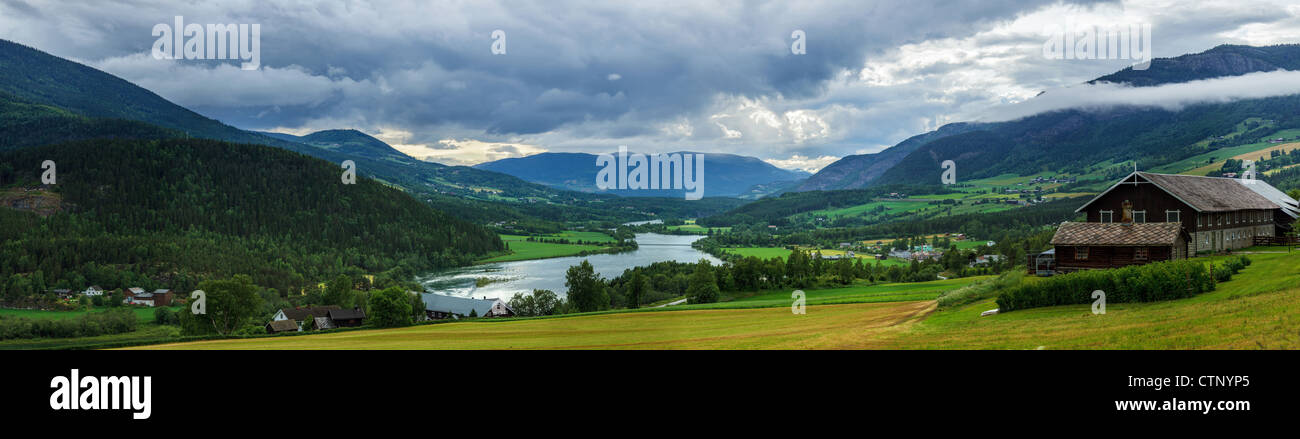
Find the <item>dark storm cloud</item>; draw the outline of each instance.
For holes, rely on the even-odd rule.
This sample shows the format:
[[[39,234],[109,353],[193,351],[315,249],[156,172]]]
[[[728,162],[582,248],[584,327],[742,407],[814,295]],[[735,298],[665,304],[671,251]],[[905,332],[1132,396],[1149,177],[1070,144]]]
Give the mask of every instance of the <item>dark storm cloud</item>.
[[[1046,0],[957,2],[938,0],[871,2],[856,1],[640,2],[516,1],[434,2],[203,2],[179,5],[150,1],[43,3],[8,0],[0,3],[0,36],[105,69],[211,117],[250,129],[358,128],[371,133],[402,133],[394,143],[433,145],[441,139],[475,139],[491,142],[523,142],[554,150],[607,148],[622,142],[652,142],[666,148],[722,150],[783,158],[794,152],[813,158],[883,147],[935,125],[973,105],[1000,102],[983,83],[962,83],[973,73],[1032,81],[1031,88],[1087,79],[1091,72],[1060,73],[1070,67],[1040,59],[1008,56],[1002,66],[979,65],[992,52],[919,62],[899,62],[933,42],[973,39],[978,47],[1020,48],[1042,41],[1023,33],[987,32],[1047,7],[1074,10]],[[154,23],[169,23],[178,14],[191,23],[261,23],[263,69],[251,73],[217,61],[157,61],[148,56]],[[1265,7],[1235,7],[1233,3],[1162,17],[1169,25],[1165,35],[1199,41],[1212,39],[1206,32],[1289,18]],[[889,76],[872,85],[856,85],[857,72],[875,61]],[[807,32],[807,55],[791,55],[791,32]],[[492,30],[506,31],[507,54],[491,54]],[[1104,74],[1111,65],[1086,65]]]

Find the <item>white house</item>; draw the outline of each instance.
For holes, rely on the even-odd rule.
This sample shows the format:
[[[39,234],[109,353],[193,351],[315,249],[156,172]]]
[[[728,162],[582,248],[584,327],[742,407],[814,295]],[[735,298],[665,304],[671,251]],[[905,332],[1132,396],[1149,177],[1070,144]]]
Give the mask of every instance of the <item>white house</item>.
[[[104,291],[102,288],[96,285],[97,286],[91,286],[82,292],[83,295],[88,296],[99,296],[103,295]]]

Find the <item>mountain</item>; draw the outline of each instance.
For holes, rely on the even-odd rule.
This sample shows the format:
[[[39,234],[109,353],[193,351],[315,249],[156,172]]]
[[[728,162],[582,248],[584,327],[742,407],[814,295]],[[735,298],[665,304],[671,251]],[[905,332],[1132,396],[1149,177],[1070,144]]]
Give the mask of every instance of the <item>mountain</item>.
[[[378,160],[386,160],[405,165],[414,164],[417,160],[395,149],[386,143],[380,140],[354,129],[336,129],[315,132],[304,136],[296,136],[288,134],[267,132],[257,132],[263,135],[288,141],[306,144],[356,157],[362,157]]]
[[[274,146],[312,156],[335,163],[353,159],[360,175],[376,178],[412,191],[431,191],[473,198],[488,193],[507,198],[555,196],[554,190],[509,176],[461,166],[450,166],[416,160],[404,155],[378,140],[355,131],[347,132],[326,131],[311,139],[294,139],[286,135],[270,136],[233,127],[203,116],[111,74],[16,43],[0,39],[0,100],[55,109],[91,121],[131,121],[147,123],[181,136]],[[0,150],[18,144],[41,144],[37,141],[23,138],[0,138]],[[155,138],[162,132],[152,132],[145,138]]]
[[[1178,112],[1148,107],[1118,107],[1102,111],[1064,110],[1040,114],[1013,121],[980,124],[962,123],[946,125],[935,131],[915,136],[877,154],[845,157],[810,177],[798,190],[848,189],[891,184],[931,184],[939,180],[943,160],[955,160],[959,179],[989,177],[1007,173],[1023,175],[1044,171],[1083,174],[1091,165],[1136,160],[1140,168],[1153,168],[1230,145],[1225,141],[1209,141],[1235,132],[1251,118],[1266,120],[1270,123],[1236,135],[1237,143],[1249,143],[1279,130],[1300,127],[1300,96],[1281,97],[1189,105]],[[1136,86],[1150,86],[1280,69],[1300,69],[1300,44],[1260,47],[1223,45],[1201,53],[1155,59],[1145,72],[1129,68],[1091,81],[1124,83]]]
[[[826,190],[861,188],[877,178],[919,147],[932,140],[971,131],[978,128],[979,124],[961,123],[955,123],[942,126],[938,130],[914,136],[894,146],[877,153],[847,156],[827,166],[806,180],[796,191]]]
[[[1098,78],[1088,83],[1106,82],[1121,83],[1136,86],[1152,86],[1170,83],[1178,83],[1211,78],[1243,75],[1248,73],[1279,70],[1300,70],[1300,45],[1292,44],[1259,47],[1236,45],[1221,45],[1204,52],[1154,60],[1147,70],[1135,70],[1130,67],[1115,73]]]
[[[49,285],[99,283],[112,289],[134,280],[181,290],[187,280],[249,273],[258,284],[291,292],[343,273],[389,273],[391,279],[404,282],[417,272],[469,263],[483,255],[505,248],[496,235],[483,227],[453,218],[391,187],[363,177],[344,185],[336,165],[292,152],[264,146],[195,139],[93,139],[0,152],[0,193],[40,194],[45,220],[23,210],[23,204],[0,207],[0,263],[7,273],[41,273]],[[57,185],[41,186],[44,160],[57,163]]]
[[[599,192],[594,183],[599,169],[596,165],[597,155],[584,153],[541,153],[524,157],[504,159],[475,165],[475,168],[509,174],[528,181],[562,189],[587,192]],[[705,194],[709,196],[733,197],[745,195],[754,195],[753,187],[781,182],[792,182],[808,177],[807,172],[782,169],[756,158],[731,154],[705,153],[704,158],[704,171]],[[653,196],[682,197],[684,190],[613,190],[604,192],[625,196]],[[699,154],[692,152],[678,152],[675,154]]]

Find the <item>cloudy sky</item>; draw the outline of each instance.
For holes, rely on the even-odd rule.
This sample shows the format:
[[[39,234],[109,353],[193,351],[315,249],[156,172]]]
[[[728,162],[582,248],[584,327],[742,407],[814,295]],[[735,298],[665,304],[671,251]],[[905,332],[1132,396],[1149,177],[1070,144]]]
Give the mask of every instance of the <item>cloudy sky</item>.
[[[375,136],[416,157],[457,165],[550,151],[609,152],[621,145],[646,152],[688,150],[753,155],[783,167],[815,170],[844,155],[874,152],[946,123],[967,120],[999,120],[1075,105],[1103,105],[1106,99],[1133,100],[1132,89],[1078,87],[1081,82],[1130,66],[1133,60],[1066,60],[1045,58],[1042,48],[1052,32],[1118,24],[1149,24],[1156,58],[1198,52],[1226,43],[1261,45],[1300,42],[1300,6],[1293,1],[1240,0],[1075,2],[990,0],[822,1],[631,2],[615,1],[221,1],[186,3],[154,1],[44,1],[0,0],[0,36],[113,73],[207,116],[242,128],[302,134],[322,129],[354,128]],[[155,24],[171,24],[178,14],[188,23],[260,24],[261,69],[242,71],[235,62],[214,60],[159,60],[151,56]],[[1239,83],[1210,81],[1196,90],[1167,89],[1139,97],[1177,107],[1199,92],[1217,99],[1254,96],[1233,91],[1251,84],[1297,84],[1299,77],[1274,75]],[[493,54],[494,30],[505,32],[505,54]],[[792,53],[794,31],[803,31],[806,54]],[[1051,98],[1027,102],[1044,89]]]

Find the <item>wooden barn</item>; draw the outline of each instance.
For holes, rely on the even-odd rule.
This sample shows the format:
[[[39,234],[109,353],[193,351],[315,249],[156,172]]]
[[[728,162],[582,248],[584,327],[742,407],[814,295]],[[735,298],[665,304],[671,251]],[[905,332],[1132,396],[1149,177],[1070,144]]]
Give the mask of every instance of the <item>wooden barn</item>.
[[[1254,237],[1273,237],[1290,230],[1297,214],[1295,201],[1264,181],[1141,172],[1135,171],[1075,211],[1086,214],[1087,223],[1163,223],[1178,224],[1188,235],[1188,254],[1238,249],[1254,245]],[[1058,262],[1064,256],[1058,248]],[[1121,236],[1118,231],[1106,236]]]
[[[1055,272],[1067,272],[1085,269],[1104,269],[1187,258],[1188,236],[1178,223],[1169,222],[1159,223],[1097,223],[1065,222],[1059,227],[1051,242],[1055,249]]]

